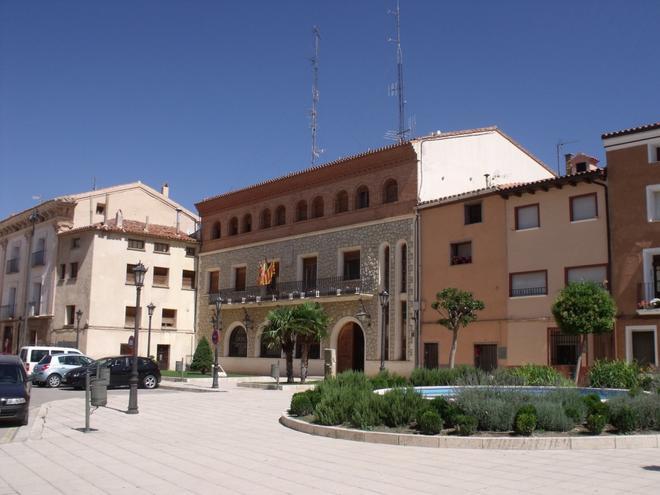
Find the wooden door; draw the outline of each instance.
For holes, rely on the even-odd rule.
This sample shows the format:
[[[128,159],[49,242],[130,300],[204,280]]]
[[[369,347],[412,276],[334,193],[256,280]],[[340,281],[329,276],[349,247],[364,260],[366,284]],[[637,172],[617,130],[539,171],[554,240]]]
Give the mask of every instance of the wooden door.
[[[170,345],[157,345],[157,351],[156,356],[159,369],[164,370],[169,370],[170,349]]]
[[[316,289],[317,271],[317,257],[310,257],[308,258],[303,258],[303,290],[307,291]]]
[[[497,366],[497,344],[474,344],[474,366],[488,372],[494,370]]]
[[[337,372],[340,373],[347,370],[352,369],[354,359],[353,358],[353,352],[354,348],[353,341],[353,323],[348,323],[341,329],[338,337],[337,350]]]
[[[424,343],[424,368],[438,368],[439,365],[438,358],[439,353],[438,348],[438,343]]]

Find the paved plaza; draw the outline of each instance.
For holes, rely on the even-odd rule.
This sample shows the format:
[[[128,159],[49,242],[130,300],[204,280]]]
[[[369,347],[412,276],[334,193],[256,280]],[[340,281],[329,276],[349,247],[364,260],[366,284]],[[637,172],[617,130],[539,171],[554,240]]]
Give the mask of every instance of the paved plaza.
[[[317,437],[289,430],[278,423],[279,414],[288,407],[291,392],[238,388],[226,385],[220,393],[201,393],[170,391],[140,395],[140,415],[131,416],[124,414],[129,394],[111,394],[107,408],[100,408],[92,415],[92,426],[98,430],[84,435],[76,429],[84,425],[84,401],[78,398],[55,401],[44,406],[45,420],[35,418],[31,429],[8,444],[0,445],[0,494],[112,493],[195,494],[299,494],[332,493],[360,494],[443,493],[523,493],[527,494],[584,493],[614,494],[627,493],[660,493],[660,450],[534,451],[448,450],[371,444]]]

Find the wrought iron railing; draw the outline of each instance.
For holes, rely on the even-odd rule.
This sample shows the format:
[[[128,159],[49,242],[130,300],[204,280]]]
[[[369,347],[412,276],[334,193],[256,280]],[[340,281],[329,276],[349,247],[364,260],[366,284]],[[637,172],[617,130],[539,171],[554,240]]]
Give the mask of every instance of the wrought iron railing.
[[[18,273],[19,271],[19,258],[15,258],[7,260],[6,265],[6,273],[9,274],[14,273]]]
[[[15,317],[15,304],[10,304],[12,305],[8,305],[0,306],[0,320],[10,319]]]
[[[540,295],[547,295],[547,287],[535,287],[533,288],[520,288],[516,289],[512,288],[510,292],[510,296],[513,297],[531,296]]]
[[[302,280],[282,282],[277,282],[264,286],[254,286],[239,290],[232,288],[222,289],[217,292],[208,294],[209,304],[213,304],[215,300],[220,296],[225,303],[240,303],[270,301],[338,296],[359,294],[364,292],[368,292],[375,289],[368,287],[362,279],[346,279],[340,275],[335,277],[321,278],[314,280]]]
[[[32,266],[41,266],[45,265],[45,252],[46,251],[42,250],[33,253],[31,258]]]

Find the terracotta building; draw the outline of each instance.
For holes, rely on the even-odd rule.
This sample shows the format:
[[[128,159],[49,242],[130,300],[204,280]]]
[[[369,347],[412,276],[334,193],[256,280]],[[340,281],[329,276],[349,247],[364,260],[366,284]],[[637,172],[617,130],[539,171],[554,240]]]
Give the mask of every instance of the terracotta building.
[[[471,193],[424,203],[419,208],[421,219],[421,280],[422,334],[420,351],[426,366],[448,365],[451,333],[436,322],[440,315],[430,307],[437,292],[447,287],[455,287],[470,291],[485,303],[485,310],[479,313],[478,320],[459,333],[457,363],[475,365],[484,369],[529,363],[548,364],[570,372],[577,359],[577,339],[559,334],[550,310],[556,294],[570,281],[590,280],[607,286],[608,275],[607,224],[604,172],[596,168],[594,160],[584,161],[582,155],[567,160],[569,175],[512,186],[495,186]],[[610,345],[606,337],[590,340],[588,361],[608,354]]]
[[[417,203],[425,199],[477,189],[486,181],[495,183],[537,180],[552,177],[551,171],[497,128],[486,128],[433,135],[353,156],[204,200],[196,205],[202,220],[202,242],[199,260],[200,295],[197,308],[199,335],[211,335],[212,302],[219,296],[224,302],[222,312],[223,333],[220,345],[221,364],[227,371],[263,373],[281,356],[280,349],[268,349],[261,340],[266,313],[275,307],[310,299],[321,303],[331,317],[328,337],[313,351],[310,373],[322,373],[321,348],[336,348],[338,370],[363,369],[368,373],[377,373],[382,358],[389,370],[407,374],[419,360],[417,261]],[[257,281],[263,263],[274,268],[275,276],[262,285]],[[377,294],[388,291],[389,303],[382,308]]]
[[[660,123],[602,134],[607,159],[608,173],[612,262],[612,286],[619,312],[616,329],[616,354],[618,358],[658,366],[660,352],[657,332],[660,314]]]

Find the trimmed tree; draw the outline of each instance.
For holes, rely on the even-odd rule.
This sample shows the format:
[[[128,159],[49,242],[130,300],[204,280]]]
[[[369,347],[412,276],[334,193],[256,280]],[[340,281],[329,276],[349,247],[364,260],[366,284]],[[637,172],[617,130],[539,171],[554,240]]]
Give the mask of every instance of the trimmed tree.
[[[301,346],[301,383],[305,383],[308,371],[309,350],[312,344],[319,342],[327,335],[327,329],[329,318],[323,307],[318,303],[306,302],[293,308],[294,319],[296,323],[296,330],[298,341]]]
[[[600,334],[610,332],[614,327],[617,308],[610,293],[594,282],[579,282],[569,284],[558,295],[552,307],[552,313],[557,324],[562,333],[579,337],[578,354],[574,379],[577,384],[587,334]]]
[[[206,337],[202,337],[198,343],[195,351],[191,365],[191,370],[198,371],[205,375],[211,368],[213,363],[213,357],[210,345]]]
[[[458,334],[461,327],[465,327],[470,323],[477,319],[476,312],[485,308],[484,303],[480,300],[474,298],[472,293],[455,288],[446,288],[436,294],[436,300],[432,304],[432,308],[438,312],[442,317],[436,321],[452,332],[452,342],[449,359],[449,367],[453,369],[455,365],[455,358],[457,346]]]
[[[293,368],[293,355],[294,351],[298,325],[294,316],[293,307],[290,306],[278,307],[270,311],[266,317],[266,325],[261,336],[269,348],[280,346],[285,354],[286,363],[287,383],[294,383]]]

